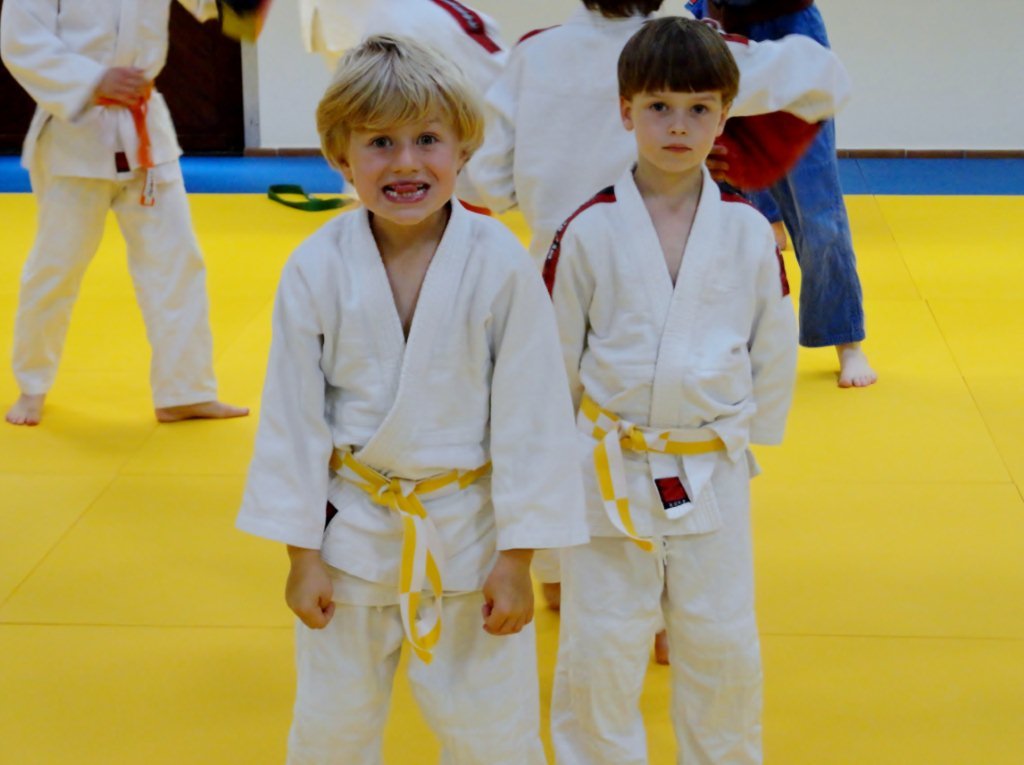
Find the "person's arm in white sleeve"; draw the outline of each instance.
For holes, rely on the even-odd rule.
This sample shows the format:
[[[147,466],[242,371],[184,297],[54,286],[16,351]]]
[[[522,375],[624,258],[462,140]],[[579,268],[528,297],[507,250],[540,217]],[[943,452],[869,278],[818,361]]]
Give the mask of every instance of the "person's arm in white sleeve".
[[[730,109],[730,116],[739,117],[782,111],[792,114],[809,123],[815,123],[835,115],[849,99],[851,90],[848,74],[838,57],[830,50],[808,37],[800,35],[789,35],[779,40],[758,42],[727,35],[726,43],[733,55],[740,72],[739,91]]]
[[[329,463],[334,446],[331,431],[325,415],[326,381],[321,365],[324,332],[312,286],[294,258],[285,267],[278,290],[273,319],[273,334],[263,395],[260,422],[242,505],[237,524],[242,530],[299,548],[320,549],[324,530],[329,474]]]
[[[491,433],[492,491],[499,550],[564,547],[585,541],[581,476],[575,454],[576,434],[573,411],[563,369],[553,308],[531,262],[525,259],[496,300],[493,315],[494,364],[491,393]]]
[[[0,15],[0,56],[14,78],[43,110],[63,121],[72,121],[93,104],[95,90],[107,71],[107,67],[87,57],[71,51],[57,33],[57,2],[53,0],[5,0]]]
[[[758,303],[749,343],[749,351],[753,381],[753,393],[756,409],[750,432],[750,440],[755,443],[770,445],[781,443],[795,384],[798,340],[797,323],[782,260],[776,249],[770,234],[766,229],[765,255],[760,262],[757,284]]]
[[[573,229],[570,225],[557,242],[558,250],[558,262],[552,265],[550,289],[557,322],[564,366],[568,382],[574,412],[578,410],[583,392],[580,376],[580,364],[585,347],[589,323],[588,317],[595,286],[595,280],[584,259]]]
[[[483,144],[470,159],[459,175],[456,190],[458,198],[501,214],[517,204],[514,181],[515,124],[518,95],[518,71],[517,59],[513,53],[508,65],[491,86],[485,97],[485,132]]]

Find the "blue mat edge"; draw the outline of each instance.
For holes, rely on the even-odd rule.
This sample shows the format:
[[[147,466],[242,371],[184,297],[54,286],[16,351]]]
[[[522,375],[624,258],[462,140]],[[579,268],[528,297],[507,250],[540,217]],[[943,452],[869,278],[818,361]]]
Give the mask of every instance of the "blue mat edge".
[[[1024,159],[973,159],[840,159],[839,163],[841,183],[845,194],[912,195],[1024,195]],[[182,165],[187,190],[191,193],[265,193],[269,184],[290,183],[302,185],[309,193],[328,194],[340,193],[344,187],[343,179],[320,157],[219,157],[200,156],[182,158]],[[28,176],[15,156],[0,156],[0,193],[23,193],[31,191]]]

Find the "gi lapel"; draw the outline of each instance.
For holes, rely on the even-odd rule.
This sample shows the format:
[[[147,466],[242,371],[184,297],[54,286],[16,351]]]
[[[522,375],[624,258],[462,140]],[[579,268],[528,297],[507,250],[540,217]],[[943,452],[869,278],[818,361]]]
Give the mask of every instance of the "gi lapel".
[[[625,259],[630,269],[638,273],[647,297],[647,303],[652,319],[652,323],[659,335],[663,333],[672,303],[673,288],[658,235],[645,204],[636,185],[631,168],[620,179],[615,188],[617,206],[622,216],[621,229],[624,233],[623,238],[612,245],[617,248],[621,247],[625,252]]]
[[[721,199],[718,188],[705,167],[700,198],[677,278],[660,341],[651,401],[651,425],[671,426],[679,423],[681,397],[685,386],[698,384],[688,365],[701,338],[694,337],[701,294],[716,276],[716,265],[719,260],[719,224]],[[705,490],[714,470],[717,454],[707,454],[682,456],[684,486],[693,506],[676,507],[670,517],[692,513],[693,531],[709,531],[718,526],[717,505],[711,492]],[[652,475],[655,479],[677,475],[675,459],[664,455],[650,455]]]
[[[408,440],[415,437],[419,421],[415,411],[424,404],[415,395],[418,383],[425,375],[430,364],[435,335],[449,325],[446,316],[450,311],[453,288],[460,279],[468,259],[471,243],[470,214],[456,201],[452,201],[450,218],[441,241],[426,273],[405,347],[400,376],[393,405],[378,430],[357,456],[366,463],[384,465],[392,461]],[[378,262],[378,278],[383,278],[388,299],[393,302],[385,271],[374,246],[372,250]],[[402,330],[396,312],[393,308],[395,330],[402,339]],[[395,332],[387,328],[387,333],[393,337]]]

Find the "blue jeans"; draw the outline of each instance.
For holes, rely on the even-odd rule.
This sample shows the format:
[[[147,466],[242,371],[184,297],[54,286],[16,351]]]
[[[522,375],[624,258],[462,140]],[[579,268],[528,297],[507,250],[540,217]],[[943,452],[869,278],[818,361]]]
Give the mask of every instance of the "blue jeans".
[[[769,189],[752,195],[753,202],[772,221],[783,219],[792,236],[796,255],[802,274],[800,297],[800,343],[811,348],[861,341],[865,337],[861,287],[857,272],[848,219],[840,185],[836,155],[834,122],[828,120],[804,156],[787,176]],[[746,32],[749,38],[757,41],[778,39],[788,34],[803,34],[828,47],[829,43],[822,17],[815,5],[802,11],[750,25]]]

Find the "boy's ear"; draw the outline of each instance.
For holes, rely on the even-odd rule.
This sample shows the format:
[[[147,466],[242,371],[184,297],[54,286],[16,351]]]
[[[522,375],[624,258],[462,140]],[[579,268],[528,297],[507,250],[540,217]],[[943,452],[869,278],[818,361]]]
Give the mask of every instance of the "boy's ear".
[[[620,111],[620,115],[623,125],[627,131],[632,131],[634,127],[632,116],[632,101],[621,96],[620,95],[619,101]]]
[[[350,164],[344,156],[335,158],[336,166],[343,176],[344,178],[350,185],[354,183]]]
[[[725,104],[723,107],[716,133],[716,137],[721,136],[729,116],[729,111],[732,104]]]

